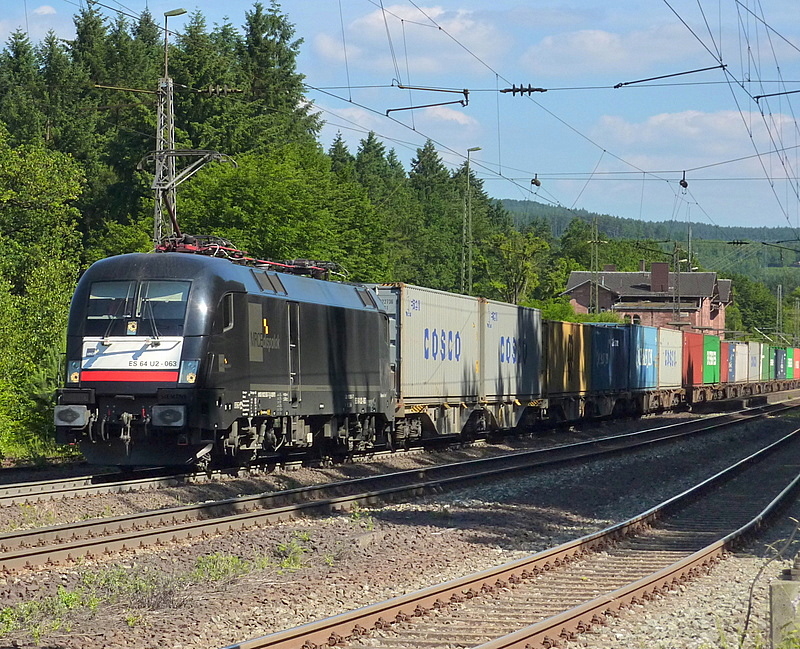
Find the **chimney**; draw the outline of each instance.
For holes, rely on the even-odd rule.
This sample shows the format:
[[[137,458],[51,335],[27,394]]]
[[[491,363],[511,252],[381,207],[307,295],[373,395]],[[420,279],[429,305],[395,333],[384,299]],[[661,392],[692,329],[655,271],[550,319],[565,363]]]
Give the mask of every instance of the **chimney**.
[[[616,272],[617,270],[616,265],[614,264],[607,264],[603,266],[603,272]]]
[[[643,259],[639,261],[639,271],[642,272],[646,272],[646,263]]]
[[[669,263],[663,262],[651,262],[651,277],[650,288],[651,292],[668,292],[669,288]]]

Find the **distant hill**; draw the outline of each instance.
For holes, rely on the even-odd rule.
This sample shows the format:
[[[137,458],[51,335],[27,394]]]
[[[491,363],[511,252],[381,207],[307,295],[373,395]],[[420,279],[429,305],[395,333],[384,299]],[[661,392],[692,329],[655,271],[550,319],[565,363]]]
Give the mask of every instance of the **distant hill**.
[[[590,222],[596,218],[600,232],[611,238],[629,239],[671,240],[687,241],[687,223],[683,221],[659,221],[653,222],[595,213],[580,209],[571,209],[529,201],[502,199],[500,203],[513,215],[514,221],[520,227],[537,220],[549,223],[554,236],[559,238],[571,220],[577,217]],[[697,240],[731,241],[736,240],[759,241],[777,241],[796,240],[798,236],[796,231],[788,227],[756,227],[718,226],[708,223],[691,223],[692,239]]]

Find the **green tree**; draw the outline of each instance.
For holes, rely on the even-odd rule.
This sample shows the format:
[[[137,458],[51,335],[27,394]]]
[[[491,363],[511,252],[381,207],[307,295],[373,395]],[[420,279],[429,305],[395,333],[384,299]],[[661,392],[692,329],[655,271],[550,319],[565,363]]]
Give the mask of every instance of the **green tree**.
[[[41,86],[34,49],[27,37],[21,30],[16,30],[10,37],[6,47],[0,56],[0,119],[13,135],[11,141],[15,144],[41,142],[43,135],[43,129],[46,121],[39,98]]]
[[[413,243],[414,274],[409,281],[441,290],[457,291],[460,287],[460,268],[463,203],[450,173],[441,160],[432,142],[428,140],[422,148],[418,149],[416,157],[412,160],[409,181],[412,194],[418,206],[421,227]]]
[[[726,328],[742,329],[752,333],[759,329],[763,331],[774,331],[776,318],[777,299],[763,283],[754,281],[743,275],[733,274],[731,276],[735,299],[735,308],[726,310]],[[732,317],[733,321],[728,321],[728,317]]]
[[[513,304],[520,304],[528,301],[533,290],[538,286],[543,268],[549,259],[549,246],[547,242],[531,233],[522,233],[514,228],[504,233],[493,234],[489,242],[491,249],[491,256],[485,260],[485,281],[478,285],[479,292]]]
[[[315,134],[320,126],[318,119],[311,113],[303,93],[305,76],[297,71],[297,59],[303,39],[295,39],[296,28],[280,10],[280,6],[276,0],[272,0],[266,11],[262,2],[255,2],[252,10],[245,13],[244,38],[242,59],[252,98],[261,101],[265,109],[282,118],[289,129],[297,134],[302,131],[308,134]]]
[[[52,394],[57,382],[57,358],[62,345],[69,303],[77,274],[80,249],[75,223],[78,213],[72,205],[81,191],[82,179],[78,166],[66,155],[33,146],[11,147],[7,133],[0,133],[0,243],[5,253],[0,261],[0,385],[0,422],[10,423],[8,428],[0,428],[0,452],[27,455],[41,454],[47,445],[51,424]]]

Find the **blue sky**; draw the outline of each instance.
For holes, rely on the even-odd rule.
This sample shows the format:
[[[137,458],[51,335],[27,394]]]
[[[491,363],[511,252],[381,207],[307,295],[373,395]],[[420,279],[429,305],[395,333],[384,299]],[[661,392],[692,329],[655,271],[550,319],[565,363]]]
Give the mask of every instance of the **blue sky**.
[[[462,164],[468,148],[482,147],[471,155],[471,163],[490,196],[551,203],[632,218],[685,220],[723,225],[794,226],[800,233],[800,203],[797,177],[800,166],[800,93],[754,99],[759,95],[800,90],[800,12],[793,0],[622,0],[600,1],[444,0],[435,3],[416,0],[285,0],[280,4],[304,40],[298,65],[309,86],[308,95],[327,122],[321,137],[325,147],[340,130],[353,152],[369,130],[375,131],[408,166],[417,149],[430,137],[449,166]],[[0,0],[0,35],[4,41],[15,28],[27,30],[35,43],[50,29],[67,39],[73,32],[72,17],[81,0]],[[101,1],[131,14],[148,7],[156,17],[176,7],[202,11],[210,27],[227,17],[237,27],[253,4],[248,0],[166,2],[151,0]],[[409,86],[469,91],[469,103],[401,111],[387,110],[462,99],[462,94],[398,89],[398,81]],[[497,92],[515,83],[548,89],[523,97]],[[727,67],[640,83],[629,82],[718,66],[721,60]],[[179,31],[186,17],[170,18],[170,28]],[[685,172],[688,188],[679,186]]]

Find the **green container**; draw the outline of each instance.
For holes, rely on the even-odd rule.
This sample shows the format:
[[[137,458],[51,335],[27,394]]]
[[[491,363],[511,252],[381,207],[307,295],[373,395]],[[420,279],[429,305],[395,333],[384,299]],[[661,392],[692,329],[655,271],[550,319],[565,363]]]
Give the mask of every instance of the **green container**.
[[[787,379],[795,379],[794,368],[794,348],[790,347],[786,349],[787,354],[786,375]]]
[[[720,379],[721,346],[719,336],[711,335],[704,335],[703,348],[704,352],[703,357],[703,384],[712,384],[719,383]]]
[[[761,347],[761,380],[765,381],[769,380],[769,374],[770,360],[773,356],[772,347],[764,343]]]

